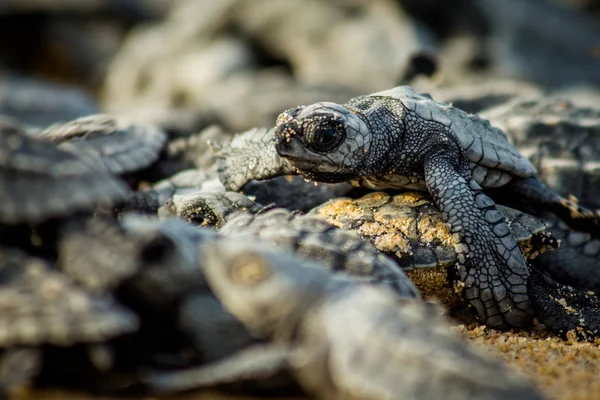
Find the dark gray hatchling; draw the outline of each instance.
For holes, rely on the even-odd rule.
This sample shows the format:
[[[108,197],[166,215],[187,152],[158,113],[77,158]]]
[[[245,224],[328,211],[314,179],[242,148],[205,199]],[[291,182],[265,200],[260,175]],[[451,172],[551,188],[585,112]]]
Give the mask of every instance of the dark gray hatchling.
[[[256,213],[262,210],[264,207],[241,194],[234,192],[208,192],[189,190],[173,194],[172,199],[166,202],[158,211],[158,216],[162,218],[176,216],[182,218],[191,223],[199,226],[220,228],[229,220],[234,216],[240,213]]]
[[[217,193],[199,193],[180,199],[182,203],[173,203],[178,207],[172,207],[169,215],[176,215],[200,226],[213,226],[218,228],[221,235],[238,238],[242,240],[257,240],[274,245],[281,249],[295,253],[298,257],[319,262],[328,270],[390,287],[400,296],[414,297],[418,296],[417,290],[401,269],[390,259],[382,254],[372,245],[354,233],[340,229],[321,218],[301,214],[278,208],[268,210],[239,193],[231,192],[219,192]]]
[[[129,194],[129,190],[122,182],[81,155],[79,151],[67,143],[60,147],[47,140],[27,136],[18,126],[3,123],[0,127],[0,224],[40,223],[52,218],[68,216],[80,211],[89,212],[98,207],[109,207],[116,203],[125,199]]]
[[[138,320],[136,315],[116,302],[110,294],[94,295],[75,285],[66,276],[51,268],[45,261],[28,255],[17,249],[0,246],[0,273],[2,280],[0,287],[0,361],[0,387],[5,388],[28,383],[39,372],[41,359],[42,346],[48,345],[63,348],[80,344],[96,345],[118,336],[133,332],[138,328]]]
[[[36,129],[42,129],[50,124],[61,121],[69,120],[98,112],[98,106],[93,99],[82,90],[45,81],[3,72],[0,78],[0,85],[3,89],[0,93],[0,115],[12,118],[23,124]],[[3,3],[0,8],[7,4]]]
[[[54,124],[41,132],[40,136],[56,143],[69,143],[88,156],[97,157],[99,162],[112,174],[120,175],[137,171],[147,167],[157,160],[168,136],[157,127],[130,122],[124,119],[102,114],[97,114],[80,118],[64,123]]]
[[[554,96],[524,100],[516,100],[503,105],[486,110],[483,115],[507,133],[523,155],[527,156],[536,167],[542,180],[550,187],[563,195],[574,194],[584,205],[596,209],[600,208],[598,189],[600,185],[600,110],[578,106],[563,98]],[[581,290],[590,290],[600,294],[600,240],[585,232],[569,230],[566,225],[555,216],[531,206],[528,211],[539,215],[548,226],[548,230],[563,243],[560,250],[554,254],[544,255],[532,262],[539,268],[548,271],[552,276]],[[515,203],[518,199],[504,197],[499,200],[508,204]]]
[[[556,194],[538,180],[534,166],[509,143],[505,134],[485,120],[450,106],[438,103],[408,87],[400,87],[353,99],[343,105],[325,102],[291,109],[279,115],[271,140],[265,134],[261,152],[254,154],[261,146],[250,140],[246,149],[241,143],[221,149],[220,176],[226,187],[239,188],[250,179],[263,179],[294,172],[312,180],[326,182],[352,181],[357,185],[372,189],[406,188],[428,191],[443,214],[455,240],[459,276],[466,286],[465,295],[478,319],[491,327],[528,326],[532,321],[532,308],[527,292],[528,270],[526,262],[503,216],[497,209],[493,200],[484,193],[484,189],[499,188],[555,213],[575,228],[598,233],[598,216],[579,207],[577,203]]]
[[[287,254],[232,238],[217,243],[206,251],[204,270],[208,283],[225,306],[256,335],[269,338],[276,343],[289,347],[288,368],[305,391],[321,399],[386,399],[395,398],[418,399],[444,398],[453,399],[499,399],[503,398],[534,399],[542,398],[527,382],[488,356],[468,349],[442,318],[425,305],[414,299],[398,299],[387,289],[333,279],[330,273],[305,262],[301,262]]]
[[[58,246],[59,261],[58,266],[67,277],[88,291],[100,294],[115,293],[120,302],[137,314],[141,327],[139,331],[115,345],[117,358],[131,357],[143,369],[153,368],[158,369],[208,364],[220,361],[258,342],[229,312],[225,310],[208,287],[202,272],[202,260],[203,248],[220,238],[213,230],[199,229],[179,219],[160,220],[132,215],[124,215],[119,223],[94,219],[69,221],[62,229]],[[102,389],[107,390],[113,389],[107,382]]]
[[[600,109],[579,107],[563,97],[552,96],[525,100],[519,99],[484,111],[480,114],[508,134],[511,140],[523,155],[528,158],[537,169],[539,178],[554,190],[564,196],[573,195],[585,205],[596,209],[600,208]]]

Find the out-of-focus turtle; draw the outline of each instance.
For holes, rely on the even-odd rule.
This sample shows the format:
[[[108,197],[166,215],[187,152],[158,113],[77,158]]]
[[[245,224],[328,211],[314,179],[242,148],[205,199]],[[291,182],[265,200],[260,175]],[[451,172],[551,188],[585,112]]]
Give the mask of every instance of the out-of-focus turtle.
[[[133,193],[118,211],[123,212],[134,212],[144,214],[156,215],[159,209],[164,206],[168,208],[172,207],[173,200],[177,195],[181,196],[193,193],[202,192],[219,192],[225,190],[215,174],[201,169],[188,169],[175,174],[168,178],[160,180],[150,187],[139,190]]]
[[[398,266],[389,258],[381,254],[375,247],[352,232],[342,230],[320,218],[301,214],[278,208],[267,210],[239,193],[231,192],[218,193],[197,193],[180,199],[181,203],[175,202],[172,208],[164,207],[161,211],[170,215],[177,215],[197,225],[218,227],[220,234],[245,240],[257,238],[285,250],[294,252],[299,257],[320,262],[330,271],[348,274],[375,283],[389,285],[400,296],[417,297],[417,290]]]
[[[381,251],[393,257],[400,266],[405,270],[424,296],[435,297],[450,307],[461,300],[463,286],[456,280],[457,276],[452,267],[456,262],[456,253],[454,249],[454,240],[443,219],[442,215],[432,202],[430,197],[420,192],[409,192],[393,195],[382,192],[373,192],[359,199],[341,198],[332,200],[312,210],[311,214],[325,219],[332,224],[341,228],[357,232],[360,236],[370,241]],[[508,222],[510,228],[525,256],[530,259],[547,250],[558,247],[558,242],[545,232],[546,227],[542,221],[532,216],[507,207],[497,206]]]
[[[600,184],[600,109],[578,106],[562,97],[554,96],[522,100],[517,100],[486,110],[482,114],[494,124],[500,127],[509,135],[523,155],[527,156],[536,167],[542,180],[550,187],[565,196],[572,192],[585,206],[596,209],[600,208],[598,188]],[[519,204],[520,199],[498,193],[496,197],[505,204],[516,204],[541,217],[548,227],[548,231],[562,241],[561,249],[553,254],[546,254],[532,262],[537,267],[548,272],[559,281],[569,284],[580,290],[591,290],[600,294],[600,241],[587,233],[569,230],[565,224],[554,216],[527,204]]]
[[[0,287],[1,313],[0,347],[37,345],[45,343],[61,346],[65,346],[83,342],[99,342],[116,335],[137,330],[137,318],[132,312],[119,305],[109,296],[92,296],[82,289],[75,286],[67,277],[52,269],[40,259],[30,257],[15,249],[1,248],[1,263],[2,283]]]
[[[258,42],[274,57],[288,61],[295,75],[300,81],[320,85],[338,84],[368,91],[408,79],[418,74],[432,75],[436,71],[435,42],[432,33],[417,21],[408,17],[397,2],[386,0],[367,2],[339,1],[335,3],[325,3],[313,0],[294,0],[283,3],[273,0],[239,1],[231,13],[239,29]],[[344,60],[355,59],[349,66]],[[320,37],[318,44],[313,41],[314,37]],[[359,51],[363,56],[358,58],[354,55]],[[396,46],[397,41],[404,44],[400,47]]]
[[[541,396],[524,380],[488,356],[470,351],[439,316],[425,305],[413,299],[398,300],[389,290],[335,279],[328,272],[297,260],[287,254],[233,238],[216,243],[206,250],[204,271],[209,284],[226,307],[256,335],[266,337],[290,349],[287,364],[302,387],[309,393],[324,399],[451,398],[502,398],[537,399]]]
[[[107,115],[97,114],[76,119],[66,123],[51,125],[39,135],[56,143],[69,143],[81,150],[85,154],[91,152],[100,159],[102,163],[110,173],[119,175],[133,172],[143,169],[157,160],[167,138],[163,131],[153,126],[134,123]]]
[[[136,314],[140,324],[140,330],[113,345],[116,360],[127,360],[125,371],[152,367],[157,369],[201,365],[222,359],[256,342],[255,338],[228,312],[224,309],[206,284],[202,271],[202,245],[220,239],[216,232],[206,229],[199,229],[179,219],[167,219],[163,221],[126,214],[119,223],[97,220],[73,220],[62,226],[58,248],[58,267],[68,278],[88,291],[100,294],[114,294],[118,301]],[[116,389],[107,383],[103,390],[111,391]],[[68,368],[61,376],[62,381],[68,377]]]
[[[482,112],[481,115],[506,132],[522,154],[528,158],[536,168],[541,179],[551,188],[564,196],[574,194],[583,204],[600,209],[599,191],[600,185],[600,109],[587,108],[575,106],[571,101],[555,96],[524,100],[518,99]]]
[[[135,331],[139,327],[137,316],[132,312],[116,302],[110,294],[91,294],[73,284],[67,277],[52,269],[43,260],[29,256],[17,249],[0,247],[0,274],[2,281],[0,288],[0,347],[3,351],[0,357],[0,385],[2,389],[27,383],[39,372],[40,350],[45,345],[65,348],[79,344],[96,344],[105,342],[109,339]]]
[[[46,140],[25,135],[18,126],[3,123],[0,127],[0,224],[39,223],[52,218],[68,216],[81,211],[91,211],[98,206],[109,207],[128,196],[129,191],[125,185],[109,173],[95,166],[68,143],[60,147]]]
[[[249,213],[240,213],[229,220],[219,231],[223,235],[240,239],[245,237],[252,236],[283,249],[294,252],[300,258],[318,262],[325,266],[329,271],[347,274],[366,281],[390,286],[399,297],[417,297],[418,293],[413,284],[399,267],[390,259],[379,252],[375,247],[352,232],[339,229],[321,218],[308,215],[296,214],[283,209],[274,209],[256,215]]]

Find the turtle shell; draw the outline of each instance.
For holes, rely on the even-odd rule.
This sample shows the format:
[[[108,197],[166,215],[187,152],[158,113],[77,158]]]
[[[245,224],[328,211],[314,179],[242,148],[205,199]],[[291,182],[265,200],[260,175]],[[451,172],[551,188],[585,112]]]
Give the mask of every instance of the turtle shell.
[[[408,192],[392,195],[382,192],[373,192],[359,199],[341,198],[332,200],[314,209],[312,213],[343,229],[356,231],[364,238],[368,239],[382,252],[392,255],[405,270],[425,267],[445,266],[453,264],[456,260],[454,248],[454,240],[449,232],[441,214],[428,195],[422,192]],[[507,207],[497,206],[508,219],[511,231],[527,257],[532,258],[545,248],[537,245],[537,241],[544,242],[549,239],[544,233],[546,227],[542,221],[525,213]]]
[[[0,224],[37,223],[56,217],[61,217],[73,214],[78,211],[90,211],[98,206],[108,207],[126,198],[129,192],[125,185],[107,172],[98,169],[69,146],[61,148],[46,140],[26,136],[18,126],[7,124],[0,124]]]
[[[117,174],[123,174],[138,171],[148,166],[157,160],[167,138],[166,134],[158,128],[150,125],[144,125],[130,122],[124,119],[102,114],[97,114],[76,119],[63,124],[54,124],[42,132],[40,136],[57,143],[69,142],[82,151],[97,155],[110,173]]]
[[[30,257],[18,250],[9,248],[0,248],[0,274],[1,278],[0,293],[0,347],[27,346],[46,344],[61,346],[68,346],[78,343],[87,343],[100,342],[116,336],[137,330],[138,325],[137,317],[131,312],[119,305],[110,296],[93,296],[73,284],[67,277],[52,269],[41,259]]]
[[[370,97],[384,98],[386,97],[400,101],[406,111],[416,114],[419,118],[439,123],[452,132],[459,142],[471,162],[485,167],[497,169],[521,177],[528,177],[536,174],[536,170],[529,160],[522,156],[514,146],[508,140],[506,134],[499,129],[491,126],[489,121],[472,114],[468,114],[460,109],[434,101],[429,95],[421,95],[408,86],[401,86],[367,96]],[[347,105],[351,105],[354,100],[351,100]]]
[[[58,254],[58,267],[71,279],[92,292],[106,293],[114,289],[126,279],[134,275],[142,267],[140,258],[143,243],[132,235],[126,235],[123,229],[115,222],[92,218],[85,219],[73,218],[63,224],[60,228],[60,239],[57,246]]]
[[[284,209],[273,209],[257,215],[246,213],[235,216],[221,228],[220,233],[227,236],[238,238],[257,237],[262,241],[293,252],[301,259],[320,262],[327,270],[349,275],[369,282],[386,285],[392,288],[398,296],[417,297],[417,291],[412,283],[394,261],[383,255],[370,243],[355,233],[340,229],[319,217],[308,215],[296,214]]]
[[[600,186],[600,110],[576,106],[571,102],[559,97],[549,97],[530,100],[519,99],[481,113],[495,125],[503,129],[511,138],[522,154],[529,158],[538,171],[540,178],[552,189],[564,196],[573,194],[583,203],[600,209],[600,198],[598,190]]]

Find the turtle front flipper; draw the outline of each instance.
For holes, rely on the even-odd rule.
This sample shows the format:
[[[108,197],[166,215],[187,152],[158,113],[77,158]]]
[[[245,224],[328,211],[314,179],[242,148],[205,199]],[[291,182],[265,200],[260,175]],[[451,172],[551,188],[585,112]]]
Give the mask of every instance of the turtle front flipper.
[[[536,177],[527,177],[529,178],[514,179],[505,186],[499,190],[499,194],[503,200],[506,199],[507,204],[513,204],[518,208],[526,208],[527,211],[539,216],[541,213],[549,211],[556,215],[573,229],[590,233],[596,237],[600,237],[600,215],[597,213],[579,204],[577,200],[573,195],[566,198],[561,196],[549,188],[541,181]]]
[[[527,285],[529,297],[531,300],[536,318],[551,331],[564,337],[570,331],[574,331],[579,338],[590,340],[600,337],[600,299],[595,295],[580,291],[568,286],[560,284],[533,267],[530,271],[530,278]]]
[[[424,166],[426,184],[436,203],[442,212],[456,243],[455,247],[458,262],[459,276],[465,285],[465,297],[475,309],[476,318],[491,327],[498,328],[511,326],[522,327],[530,325],[532,321],[532,312],[527,293],[528,268],[525,260],[501,212],[497,210],[493,201],[483,193],[481,187],[465,173],[459,173],[451,159],[445,156],[436,156],[426,161]]]
[[[229,143],[213,144],[217,159],[216,163],[219,179],[226,189],[234,191],[240,190],[244,185],[252,180],[261,180],[273,178],[278,176],[295,174],[292,168],[287,161],[279,156],[274,146],[274,135],[272,129],[260,128],[255,128],[236,135]]]

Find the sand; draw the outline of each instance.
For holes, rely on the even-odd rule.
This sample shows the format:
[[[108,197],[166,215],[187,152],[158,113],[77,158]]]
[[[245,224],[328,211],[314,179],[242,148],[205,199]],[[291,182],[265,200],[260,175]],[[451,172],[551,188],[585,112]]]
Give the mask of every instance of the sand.
[[[495,357],[504,361],[521,372],[530,379],[549,400],[600,400],[600,339],[593,343],[577,341],[574,336],[564,340],[546,331],[542,325],[538,325],[531,331],[517,331],[501,332],[474,324],[468,325],[456,325],[456,330],[463,335],[469,344],[488,351]],[[96,397],[80,394],[57,391],[39,391],[17,390],[12,398],[16,400],[88,400],[95,399],[109,400],[109,397]],[[259,400],[255,397],[231,396],[218,394],[214,392],[204,392],[165,397],[148,397],[144,399],[161,400]],[[302,400],[297,398],[287,398],[287,400]]]
[[[574,334],[564,340],[550,333],[541,325],[536,326],[532,331],[519,331],[501,332],[471,323],[469,326],[457,325],[457,331],[465,337],[467,342],[475,346],[489,351],[492,355],[514,367],[532,380],[542,393],[552,400],[600,400],[600,340],[596,339],[595,343],[577,341]]]

